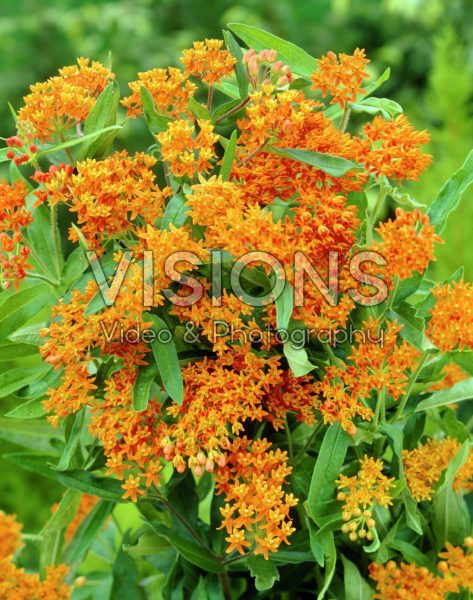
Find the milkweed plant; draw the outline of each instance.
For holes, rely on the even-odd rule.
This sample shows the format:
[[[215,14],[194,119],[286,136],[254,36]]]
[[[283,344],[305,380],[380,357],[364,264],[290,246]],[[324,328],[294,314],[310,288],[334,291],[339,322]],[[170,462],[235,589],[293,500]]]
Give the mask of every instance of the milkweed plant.
[[[10,176],[0,184],[0,360],[0,391],[9,412],[0,420],[1,436],[25,447],[4,459],[62,485],[65,492],[41,531],[25,533],[14,515],[0,513],[0,597],[4,600],[168,599],[307,598],[347,600],[434,600],[470,597],[473,586],[472,498],[473,286],[464,280],[461,267],[446,281],[429,280],[442,232],[473,176],[473,152],[426,208],[402,190],[402,183],[419,178],[433,160],[423,149],[430,136],[413,128],[397,103],[377,94],[390,69],[373,81],[364,51],[313,58],[293,44],[252,26],[230,23],[221,40],[198,41],[182,53],[180,68],[157,68],[138,74],[123,98],[111,67],[82,57],[46,81],[31,85],[22,107],[10,107],[15,124],[0,154]],[[148,147],[132,154],[116,148],[126,127],[129,141],[140,121],[149,129]]]

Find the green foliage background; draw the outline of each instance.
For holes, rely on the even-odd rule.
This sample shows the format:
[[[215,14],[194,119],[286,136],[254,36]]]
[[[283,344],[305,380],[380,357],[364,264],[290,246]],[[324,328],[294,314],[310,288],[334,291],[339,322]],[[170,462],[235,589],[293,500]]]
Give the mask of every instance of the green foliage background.
[[[372,76],[380,75],[387,66],[391,66],[391,78],[383,87],[383,94],[399,102],[417,129],[428,128],[433,138],[429,150],[434,156],[434,164],[416,185],[405,185],[406,191],[428,205],[445,181],[463,162],[473,143],[473,3],[469,0],[301,0],[241,0],[237,3],[227,1],[191,0],[3,0],[0,5],[0,133],[4,138],[15,133],[7,101],[18,108],[30,84],[53,75],[60,66],[74,63],[78,55],[104,61],[110,50],[123,97],[127,91],[127,82],[135,79],[138,71],[178,64],[181,50],[206,37],[221,37],[221,27],[227,22],[241,22],[263,28],[301,46],[315,57],[329,51],[350,53],[357,46],[366,48]],[[17,470],[1,460],[0,496],[2,509],[17,513],[27,532],[39,529],[50,514],[49,506],[60,498],[62,490],[34,474]],[[473,220],[473,191],[466,191],[460,207],[444,233],[446,244],[438,250],[435,278],[444,279],[460,264],[464,264],[466,279],[473,278],[473,256],[470,250],[470,224]],[[142,131],[137,124],[121,133],[117,143],[131,150],[145,146],[149,136],[141,120]],[[0,440],[0,453],[17,449],[9,442]],[[2,406],[1,414],[8,412],[9,406]]]

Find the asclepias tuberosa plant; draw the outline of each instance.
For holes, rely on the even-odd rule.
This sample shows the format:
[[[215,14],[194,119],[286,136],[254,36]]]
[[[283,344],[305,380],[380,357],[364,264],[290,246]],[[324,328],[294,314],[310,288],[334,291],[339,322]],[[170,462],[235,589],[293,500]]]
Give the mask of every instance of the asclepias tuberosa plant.
[[[402,190],[402,182],[418,179],[433,159],[423,149],[430,135],[415,130],[397,103],[379,95],[389,70],[375,80],[363,50],[314,58],[293,44],[252,26],[230,23],[221,40],[207,39],[182,52],[181,68],[157,68],[139,74],[123,98],[111,67],[82,58],[45,82],[34,84],[21,107],[12,107],[15,130],[0,155],[11,176],[0,184],[1,307],[0,314],[0,389],[9,411],[0,421],[0,435],[25,447],[5,459],[64,485],[65,493],[41,531],[24,534],[14,516],[0,513],[0,598],[5,599],[257,598],[417,599],[469,598],[473,582],[471,404],[473,396],[473,288],[459,268],[447,281],[434,281],[435,246],[473,176],[473,152],[426,208]],[[134,154],[120,147],[120,130],[133,130],[142,119],[149,129],[149,146]],[[37,573],[20,569],[25,544],[37,559]]]

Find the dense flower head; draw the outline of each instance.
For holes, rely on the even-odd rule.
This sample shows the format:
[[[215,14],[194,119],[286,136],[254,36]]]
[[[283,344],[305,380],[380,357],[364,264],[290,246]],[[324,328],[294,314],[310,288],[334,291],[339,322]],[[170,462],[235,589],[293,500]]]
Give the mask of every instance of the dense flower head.
[[[462,280],[458,282],[447,283],[442,285],[438,284],[431,292],[437,300],[433,309],[429,309],[432,315],[425,333],[433,343],[444,352],[450,351],[457,347],[461,351],[466,347],[473,348],[473,339],[471,335],[471,318],[473,314],[473,285]]]
[[[43,181],[51,204],[62,202],[68,206],[70,211],[76,214],[79,228],[91,249],[99,248],[104,240],[118,237],[130,231],[135,232],[139,229],[137,216],[147,224],[154,224],[157,217],[163,214],[164,199],[172,193],[170,188],[159,189],[152,168],[156,162],[155,158],[142,152],[130,157],[124,149],[102,160],[90,159],[77,163],[75,171],[66,168],[60,169],[53,168],[48,177],[44,178],[39,173],[35,176]],[[70,228],[70,240],[78,241],[77,229]]]
[[[128,83],[133,93],[121,101],[122,105],[127,108],[127,115],[134,118],[144,113],[141,98],[141,89],[143,86],[150,92],[155,104],[155,108],[157,112],[175,118],[185,113],[190,99],[192,98],[196,90],[196,85],[189,80],[186,74],[180,69],[170,67],[167,69],[157,68],[144,72],[138,73],[138,80]]]
[[[413,180],[418,180],[421,172],[426,170],[432,160],[432,156],[422,152],[421,147],[430,140],[430,135],[425,131],[417,132],[404,115],[400,115],[387,121],[382,116],[376,116],[374,120],[363,127],[364,139],[360,142],[360,162],[364,162],[366,169],[371,173],[378,177],[383,175],[391,179],[401,182],[406,179]]]
[[[22,524],[18,523],[16,519],[16,515],[7,515],[0,509],[0,558],[10,557],[22,546],[21,539],[21,534]]]
[[[228,536],[224,539],[228,542],[227,553],[231,552],[235,549],[242,554],[253,546],[255,555],[262,553],[266,559],[269,552],[276,552],[282,541],[289,545],[288,537],[295,531],[289,514],[290,508],[296,505],[298,501],[293,495],[284,492],[283,487],[293,468],[287,465],[288,455],[279,449],[271,450],[271,443],[264,438],[252,441],[244,437],[235,440],[230,446],[225,466],[217,472],[216,482],[217,492],[225,494],[225,507],[220,509],[223,517],[221,528],[226,528]]]
[[[336,498],[343,503],[343,518],[345,522],[342,528],[343,533],[350,533],[350,538],[353,542],[358,538],[374,539],[371,531],[375,528],[376,522],[372,517],[371,508],[377,503],[386,508],[392,504],[392,499],[389,492],[393,485],[394,478],[388,478],[383,473],[383,462],[379,459],[374,459],[365,455],[363,459],[359,460],[361,467],[355,476],[348,477],[342,473],[337,481],[339,492]]]
[[[461,445],[459,441],[448,436],[442,440],[434,439],[429,439],[423,444],[412,450],[403,450],[404,475],[408,486],[414,498],[419,501],[432,499],[435,485],[439,480],[443,472],[460,449]],[[468,493],[473,491],[473,451],[470,449],[469,457],[456,474],[453,484],[454,489],[458,492],[464,490]]]
[[[56,132],[85,120],[95,104],[95,100],[105,88],[114,74],[100,63],[95,61],[89,66],[89,59],[79,57],[77,65],[65,67],[59,71],[59,76],[52,77],[45,82],[40,83],[30,86],[31,93],[24,97],[25,106],[20,109],[18,116],[19,121],[29,121],[34,127],[34,137],[43,140],[51,140]]]
[[[402,208],[398,207],[395,212],[395,219],[389,219],[385,222],[380,222],[376,230],[382,240],[373,242],[373,250],[385,258],[387,264],[383,268],[383,276],[390,286],[395,275],[401,280],[411,277],[415,271],[422,273],[429,265],[430,261],[435,260],[434,253],[434,243],[442,243],[441,239],[434,233],[434,227],[430,225],[428,215],[421,213],[419,209],[406,213]]]
[[[193,124],[185,120],[176,120],[168,123],[166,131],[162,132],[156,136],[161,146],[161,153],[164,160],[168,162],[172,173],[176,176],[183,176],[187,174],[191,178],[197,173],[210,171],[211,165],[210,160],[216,156],[214,146],[218,139],[218,135],[213,132],[213,126],[210,121],[202,119],[197,121],[200,130],[195,136],[195,129]]]
[[[362,81],[369,76],[365,69],[365,65],[370,62],[366,57],[363,49],[356,48],[352,56],[344,53],[340,53],[337,60],[336,54],[330,51],[320,59],[317,59],[318,66],[318,70],[313,72],[310,79],[313,83],[312,89],[317,89],[321,90],[324,98],[329,91],[332,97],[331,104],[339,103],[343,109],[348,102],[355,102],[358,94],[363,94],[367,92],[361,88]]]
[[[17,568],[8,558],[0,559],[0,597],[4,600],[69,600],[71,596],[71,588],[63,581],[65,576],[69,570],[64,564],[57,566],[48,566],[45,579],[40,581],[38,575],[27,573],[22,569]]]
[[[222,78],[228,77],[233,73],[236,60],[228,50],[222,50],[223,40],[213,39],[207,39],[204,41],[198,41],[193,43],[193,48],[184,50],[183,55],[180,59],[185,68],[185,75],[189,74],[197,78],[210,85],[220,82]]]

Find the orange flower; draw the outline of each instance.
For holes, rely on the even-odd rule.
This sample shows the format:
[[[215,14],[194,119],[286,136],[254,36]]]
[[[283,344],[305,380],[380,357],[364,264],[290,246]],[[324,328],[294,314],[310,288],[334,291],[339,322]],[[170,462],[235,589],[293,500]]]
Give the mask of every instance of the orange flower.
[[[473,312],[473,284],[466,283],[462,281],[442,285],[438,284],[436,288],[431,290],[437,301],[433,309],[428,309],[433,314],[426,330],[426,334],[432,342],[444,352],[451,351],[458,345],[460,352],[466,347],[473,348],[473,339],[471,335],[471,316]]]
[[[223,77],[229,77],[233,72],[236,59],[232,56],[228,50],[221,50],[224,40],[210,39],[203,41],[193,42],[193,48],[184,50],[183,55],[180,60],[185,67],[185,75],[190,74],[212,86],[215,83],[219,83]]]
[[[416,501],[431,500],[435,485],[461,446],[458,440],[448,437],[442,440],[428,439],[425,444],[420,444],[417,448],[410,451],[403,450],[404,474],[408,486]],[[470,451],[468,459],[455,476],[453,487],[458,493],[462,490],[473,491],[473,451]]]
[[[95,100],[105,88],[114,74],[98,62],[93,62],[89,67],[89,59],[78,58],[78,66],[65,67],[59,71],[59,76],[53,77],[42,83],[38,83],[30,87],[31,91],[24,99],[26,105],[18,112],[18,121],[30,121],[35,129],[35,137],[40,138],[43,142],[47,139],[52,140],[55,133],[63,129],[85,120],[95,103]]]
[[[319,69],[311,74],[311,79],[314,84],[311,89],[320,89],[325,98],[328,90],[332,96],[331,104],[339,103],[343,109],[347,102],[355,102],[358,94],[363,94],[367,92],[360,87],[364,78],[370,77],[365,70],[365,65],[370,62],[365,56],[365,50],[357,48],[351,56],[340,52],[338,59],[333,52],[328,52],[327,55],[317,60]]]
[[[376,229],[381,238],[380,242],[374,242],[371,248],[385,258],[387,263],[383,268],[384,277],[388,285],[392,284],[393,277],[397,276],[401,280],[411,277],[416,270],[422,274],[432,260],[436,260],[433,253],[435,242],[444,243],[434,232],[434,227],[430,225],[428,215],[422,214],[418,208],[411,212],[406,212],[399,206],[396,210],[396,216],[394,220],[389,219],[385,222],[381,222]]]
[[[137,496],[145,494],[144,490],[140,489],[140,481],[139,477],[134,477],[130,474],[128,480],[120,487],[125,488],[126,492],[123,497],[125,498],[130,497],[133,502],[137,502]]]
[[[127,115],[133,118],[143,113],[143,109],[141,101],[141,87],[144,86],[151,94],[155,104],[155,108],[158,113],[164,114],[176,119],[185,112],[189,101],[193,96],[196,90],[196,85],[189,81],[186,75],[179,69],[170,67],[167,69],[156,68],[145,72],[138,73],[138,80],[128,83],[133,93],[121,101],[122,105],[127,108]]]
[[[14,555],[17,550],[22,547],[21,534],[22,525],[16,521],[16,515],[7,515],[2,511],[0,509],[0,558],[10,557],[10,556]]]
[[[243,555],[244,548],[256,544],[255,554],[262,552],[267,560],[269,552],[276,552],[282,541],[289,545],[288,537],[295,531],[289,515],[290,508],[297,504],[297,499],[283,491],[283,485],[293,468],[287,466],[287,454],[279,449],[270,450],[271,444],[265,439],[249,440],[245,437],[235,439],[229,447],[229,452],[225,466],[217,472],[216,481],[217,494],[224,493],[226,504],[221,511],[223,518],[221,528],[226,528],[230,535],[226,539],[230,544],[226,552],[236,549]]]
[[[138,229],[139,216],[147,224],[154,224],[158,216],[163,215],[164,199],[172,193],[171,188],[159,189],[152,168],[156,164],[156,159],[144,153],[138,153],[133,157],[129,156],[126,151],[118,152],[102,160],[89,159],[76,165],[77,174],[67,168],[53,169],[51,174],[46,176],[36,175],[44,181],[50,203],[64,202],[68,206],[70,211],[77,214],[78,224],[90,248],[99,248],[102,241],[124,235],[130,231],[135,233]],[[78,241],[78,232],[71,227],[69,238],[74,241]]]
[[[367,139],[360,142],[360,158],[365,164],[367,170],[377,176],[383,176],[400,181],[405,179],[418,180],[420,173],[425,170],[432,160],[432,155],[423,154],[420,147],[430,141],[430,136],[425,130],[421,132],[416,132],[403,114],[387,121],[381,116],[375,117],[372,123],[365,124],[363,131]]]
[[[36,600],[40,599],[49,600],[69,600],[71,596],[71,589],[63,580],[69,569],[66,565],[52,566],[47,567],[45,581],[40,581],[38,575],[34,574],[25,573],[23,569],[18,569],[8,558],[0,559],[0,597],[4,600]]]
[[[176,176],[187,175],[192,178],[197,173],[202,171],[206,172],[211,169],[210,160],[216,156],[214,146],[218,139],[218,135],[213,133],[213,125],[207,120],[197,120],[200,132],[193,138],[194,126],[184,119],[168,122],[166,131],[155,136],[162,147],[161,152],[163,159],[169,162],[172,173]]]

